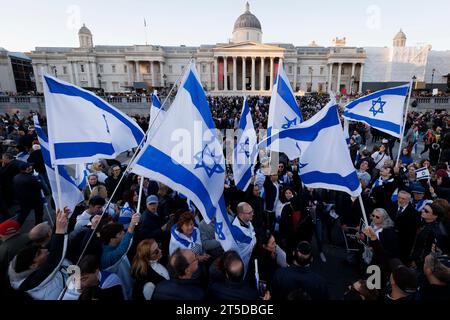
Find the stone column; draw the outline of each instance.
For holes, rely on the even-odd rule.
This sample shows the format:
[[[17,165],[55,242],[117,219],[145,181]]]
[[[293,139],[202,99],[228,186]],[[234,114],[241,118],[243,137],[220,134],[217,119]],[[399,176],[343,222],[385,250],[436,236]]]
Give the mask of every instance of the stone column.
[[[224,91],[228,91],[227,76],[227,71],[228,73],[227,66],[227,61],[228,57],[224,57]]]
[[[135,61],[136,73],[136,82],[141,82],[140,66],[140,64],[138,60]]]
[[[329,63],[328,66],[328,81],[327,92],[328,94],[331,90],[332,86],[332,79],[333,65],[334,65],[333,63]]]
[[[272,90],[274,79],[274,59],[272,56],[270,59],[270,84],[269,89]]]
[[[90,63],[89,60],[86,64],[87,79],[88,83],[88,87],[92,87],[93,86],[92,83]]]
[[[99,87],[98,73],[97,70],[97,65],[94,61],[94,63],[92,63],[93,67],[93,79],[95,79],[94,82],[93,86],[95,87]]]
[[[163,63],[162,61],[159,61],[160,71],[160,87],[163,87],[164,85],[164,78]]]
[[[218,57],[216,57],[214,61],[214,68],[215,82],[214,80],[215,87],[215,91],[218,91]]]
[[[78,63],[76,62],[74,62],[73,65],[75,80],[75,85],[79,86],[78,70]]]
[[[294,78],[293,91],[296,92],[297,84],[297,75],[298,63],[297,61],[294,65]]]
[[[358,92],[361,93],[362,93],[363,76],[364,65],[365,64],[361,63],[360,73],[359,86]]]
[[[242,57],[242,91],[246,91],[246,57]]]
[[[255,91],[256,90],[255,85],[256,74],[255,69],[255,57],[250,58],[252,59],[252,70],[251,81],[252,91]]]
[[[70,75],[70,79],[71,83],[76,85],[75,82],[74,74],[73,69],[73,64],[71,61],[69,64],[70,68],[69,69]],[[37,80],[38,76],[36,72],[35,70],[35,77]],[[36,82],[37,84],[37,81]]]
[[[233,58],[233,90],[236,91],[237,91],[237,63],[236,59],[238,58],[234,57]]]
[[[151,75],[152,87],[155,87],[156,78],[155,77],[155,72],[154,65],[153,61],[150,61],[150,69]]]
[[[350,93],[353,93],[353,89],[355,78],[355,71],[356,63],[352,63],[351,77],[350,80]],[[353,82],[352,80],[353,77]]]
[[[338,76],[337,80],[336,93],[339,93],[340,92],[341,76],[342,67],[343,63],[339,63],[338,68]]]
[[[264,87],[265,82],[264,67],[264,61],[265,57],[260,57],[261,61],[260,78],[260,91],[266,90],[265,89],[265,85]]]
[[[128,70],[127,75],[128,73],[128,82],[131,87],[132,85],[133,80],[132,77],[132,64],[128,62],[127,61],[127,66]]]

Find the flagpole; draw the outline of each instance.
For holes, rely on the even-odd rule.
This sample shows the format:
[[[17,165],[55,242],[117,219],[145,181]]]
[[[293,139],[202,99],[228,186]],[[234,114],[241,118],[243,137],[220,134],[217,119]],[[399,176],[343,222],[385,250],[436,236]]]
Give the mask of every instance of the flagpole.
[[[411,96],[414,77],[413,77],[410,82],[409,91],[406,106],[406,108],[403,121],[402,129],[400,139],[399,149],[398,151],[397,160],[395,165],[397,165],[398,164],[401,153],[403,141],[404,133],[406,124],[406,120],[408,115],[408,111],[410,103],[410,100]]]
[[[62,201],[61,184],[59,170],[58,165],[55,165],[55,177],[57,186],[58,198],[57,209],[63,210]]]
[[[140,176],[141,178],[139,190],[138,197],[138,203],[136,212],[139,213],[140,213],[141,201],[142,194],[143,190],[143,186],[144,178],[143,176]]]
[[[363,219],[367,227],[369,226],[369,223],[368,222],[366,213],[363,202],[361,195],[361,193],[358,197],[362,213]]]

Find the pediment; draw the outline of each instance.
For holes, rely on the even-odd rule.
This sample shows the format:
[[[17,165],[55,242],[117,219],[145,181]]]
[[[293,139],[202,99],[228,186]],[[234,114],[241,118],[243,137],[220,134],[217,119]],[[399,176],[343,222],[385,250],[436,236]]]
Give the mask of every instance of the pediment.
[[[286,49],[276,46],[270,45],[253,42],[248,41],[250,42],[246,42],[227,44],[222,46],[218,46],[212,50],[217,51],[224,52],[231,51],[263,51],[284,52],[285,50]]]

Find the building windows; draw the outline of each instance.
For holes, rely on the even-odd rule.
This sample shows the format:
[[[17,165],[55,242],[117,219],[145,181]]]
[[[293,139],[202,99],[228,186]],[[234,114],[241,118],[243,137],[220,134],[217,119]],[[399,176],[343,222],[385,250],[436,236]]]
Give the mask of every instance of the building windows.
[[[151,70],[150,64],[146,66],[146,70],[147,74],[150,74]]]
[[[82,64],[81,63],[80,68],[82,73],[86,72],[85,71],[84,65]]]
[[[118,92],[119,90],[119,82],[112,82],[112,86],[113,92]]]
[[[99,72],[102,73],[104,72],[104,68],[102,64],[100,64],[99,67]]]
[[[320,67],[320,75],[323,75],[324,69],[324,67]]]
[[[290,66],[288,68],[288,73],[291,74],[293,73],[293,68],[294,67]]]
[[[300,70],[302,69],[299,67],[297,67],[297,74],[300,74],[302,72]]]
[[[63,66],[63,74],[67,74],[67,67],[65,66]]]
[[[323,83],[319,83],[318,86],[318,92],[323,92],[324,83],[323,85]]]
[[[170,73],[172,73],[173,72],[172,65],[170,65],[168,66],[169,72]]]
[[[116,65],[112,65],[112,73],[116,73]]]
[[[202,65],[202,73],[206,73],[206,65]]]
[[[124,73],[128,73],[128,70],[127,65],[124,65]]]

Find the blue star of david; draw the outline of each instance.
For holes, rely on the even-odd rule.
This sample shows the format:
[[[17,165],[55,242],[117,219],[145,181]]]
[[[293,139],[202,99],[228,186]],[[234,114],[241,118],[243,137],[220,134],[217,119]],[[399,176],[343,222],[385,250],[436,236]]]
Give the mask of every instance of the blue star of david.
[[[249,138],[247,137],[244,143],[240,143],[239,145],[240,149],[239,149],[238,153],[244,153],[247,158],[249,158],[250,154],[249,149]]]
[[[386,103],[386,101],[382,101],[381,98],[380,96],[377,100],[372,100],[372,107],[368,110],[373,113],[373,116],[375,116],[379,113],[384,113],[383,108]],[[377,111],[375,108],[375,107],[378,103],[380,105]]]
[[[284,117],[287,122],[284,124],[282,126],[283,129],[287,129],[291,127],[291,126],[295,126],[297,121],[297,118],[295,118],[292,120],[290,120],[286,117]]]
[[[299,168],[300,169],[301,169],[307,166],[309,164],[307,163],[304,164],[299,162],[298,166]]]
[[[208,176],[209,177],[210,177],[215,173],[220,173],[224,172],[224,168],[221,166],[220,161],[221,157],[220,155],[216,156],[215,153],[210,150],[208,144],[206,144],[203,150],[195,155],[194,159],[195,158],[198,162],[195,166],[194,169],[200,168],[204,168]]]
[[[215,225],[215,233],[216,233],[219,240],[225,240],[226,237],[225,236],[223,232],[223,223],[221,222],[216,222]]]

